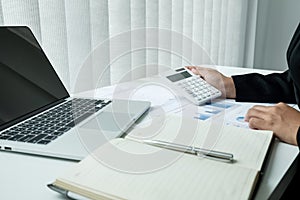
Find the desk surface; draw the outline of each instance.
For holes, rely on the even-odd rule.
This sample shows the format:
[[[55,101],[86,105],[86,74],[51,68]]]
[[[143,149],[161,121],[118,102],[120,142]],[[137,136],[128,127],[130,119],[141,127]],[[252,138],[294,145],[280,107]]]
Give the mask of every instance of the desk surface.
[[[75,164],[77,162],[50,158],[5,152],[0,152],[0,159],[1,167],[0,174],[1,180],[0,199],[29,199],[33,200],[38,199],[49,200],[60,199],[64,199],[61,195],[54,193],[45,186],[61,174],[68,170],[68,168]],[[263,176],[257,192],[256,199],[267,199],[274,190],[296,157],[299,151],[297,147],[276,141],[270,157],[270,161]],[[243,68],[227,67],[218,67],[218,69],[226,75],[238,74],[243,73],[253,72],[253,71],[265,74],[271,72],[264,70],[255,70]]]

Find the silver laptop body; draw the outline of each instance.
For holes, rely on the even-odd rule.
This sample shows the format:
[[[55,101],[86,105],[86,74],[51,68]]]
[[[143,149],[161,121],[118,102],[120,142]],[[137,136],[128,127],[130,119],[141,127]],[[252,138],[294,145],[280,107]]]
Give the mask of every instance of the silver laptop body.
[[[91,99],[71,98],[47,58],[34,36],[28,27],[19,27],[0,27],[0,90],[1,94],[0,103],[0,150],[24,153],[69,159],[80,160],[90,153],[96,148],[113,138],[122,136],[130,126],[144,114],[150,108],[150,102],[143,101],[123,100]]]

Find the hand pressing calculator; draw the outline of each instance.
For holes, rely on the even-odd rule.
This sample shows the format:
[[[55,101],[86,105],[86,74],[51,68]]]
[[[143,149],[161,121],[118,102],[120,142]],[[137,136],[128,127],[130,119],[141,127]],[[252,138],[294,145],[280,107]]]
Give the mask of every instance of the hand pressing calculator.
[[[220,96],[221,96],[221,91],[212,86],[203,79],[196,75],[191,72],[185,68],[181,68],[179,69],[174,70],[176,71],[171,71],[164,74],[165,75],[163,76],[176,85],[176,87],[183,95],[185,97],[189,100],[193,102],[194,104],[199,105],[203,104],[211,100]]]

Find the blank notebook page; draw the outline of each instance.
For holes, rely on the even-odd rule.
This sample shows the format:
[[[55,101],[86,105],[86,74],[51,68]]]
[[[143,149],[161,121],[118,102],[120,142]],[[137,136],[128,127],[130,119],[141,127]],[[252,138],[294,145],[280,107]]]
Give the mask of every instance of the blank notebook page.
[[[77,188],[85,188],[87,191],[86,195],[95,199],[99,199],[107,194],[111,194],[114,198],[118,197],[128,199],[181,199],[243,199],[248,199],[253,187],[253,185],[257,177],[257,170],[241,167],[238,165],[214,161],[197,157],[193,155],[183,154],[174,151],[162,150],[170,156],[177,156],[177,159],[171,163],[153,171],[149,171],[144,173],[141,172],[137,174],[132,173],[122,172],[107,166],[99,159],[105,151],[105,145],[97,150],[74,167],[56,181],[57,186],[62,181],[68,184],[74,184]],[[115,146],[123,151],[144,155],[155,152],[161,151],[161,149],[147,145],[124,139],[115,139],[111,141]],[[128,165],[129,160],[123,158],[117,154],[112,153],[112,159],[118,160],[119,164]],[[72,190],[72,188],[63,184],[67,189]],[[138,163],[132,163],[133,166]]]

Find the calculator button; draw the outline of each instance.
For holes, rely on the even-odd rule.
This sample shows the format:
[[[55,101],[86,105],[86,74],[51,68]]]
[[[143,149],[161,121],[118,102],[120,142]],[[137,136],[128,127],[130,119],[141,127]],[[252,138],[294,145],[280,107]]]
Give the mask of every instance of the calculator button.
[[[184,80],[176,84],[186,92],[190,99],[199,104],[201,103],[199,102],[206,102],[204,101],[209,100],[213,97],[216,97],[220,95],[220,93],[217,89],[210,85],[204,80],[198,77],[191,77],[189,78]]]

